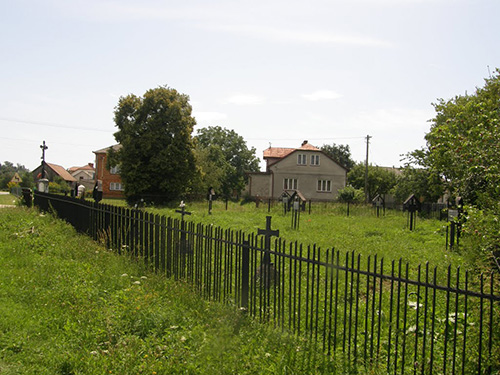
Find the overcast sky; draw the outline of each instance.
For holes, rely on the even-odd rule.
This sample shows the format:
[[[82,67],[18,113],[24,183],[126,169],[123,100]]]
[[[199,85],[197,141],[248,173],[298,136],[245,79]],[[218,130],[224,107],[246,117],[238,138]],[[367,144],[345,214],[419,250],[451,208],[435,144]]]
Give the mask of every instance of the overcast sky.
[[[167,85],[189,96],[198,128],[217,125],[235,130],[260,157],[266,147],[299,147],[304,139],[317,146],[334,143],[349,145],[355,161],[365,160],[366,135],[371,135],[369,161],[379,166],[400,166],[400,155],[423,146],[435,111],[432,105],[439,98],[449,99],[484,85],[484,79],[500,65],[500,0],[253,0],[247,1],[157,0],[0,0],[0,162],[9,161],[34,169],[40,162],[42,140],[47,142],[46,161],[68,168],[94,162],[93,151],[115,144],[113,112],[119,97],[132,93],[141,97],[149,88]]]

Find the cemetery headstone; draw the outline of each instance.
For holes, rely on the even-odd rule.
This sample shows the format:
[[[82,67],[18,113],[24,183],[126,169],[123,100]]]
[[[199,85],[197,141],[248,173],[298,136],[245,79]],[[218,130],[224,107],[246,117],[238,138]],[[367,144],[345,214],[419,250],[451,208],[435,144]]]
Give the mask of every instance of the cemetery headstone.
[[[420,212],[420,206],[421,208],[420,202],[414,194],[411,194],[404,203],[403,206],[403,210],[409,211],[408,212],[408,216],[409,228],[411,232],[415,227],[416,221],[416,215],[419,210]]]
[[[208,190],[207,198],[209,206],[208,209],[208,214],[211,215],[212,207],[212,202],[215,198],[215,191],[212,186]]]
[[[179,204],[180,209],[179,209],[174,212],[182,214],[181,215],[181,220],[180,241],[180,250],[181,254],[185,254],[189,252],[190,252],[190,248],[187,243],[186,234],[186,227],[184,219],[185,214],[186,215],[191,215],[191,212],[186,211],[184,201],[181,201],[180,206]]]
[[[383,214],[385,215],[385,201],[383,197],[379,195],[377,195],[372,201],[372,203],[376,209],[376,213],[378,218],[380,215],[380,210],[383,210]]]
[[[271,216],[266,216],[266,229],[258,229],[258,235],[263,235],[265,239],[264,244],[264,255],[262,263],[258,270],[256,275],[258,279],[263,280],[263,284],[265,288],[269,288],[273,282],[277,279],[277,272],[271,260],[270,252],[271,248],[271,237],[275,236],[279,238],[279,230],[271,230]]]
[[[292,220],[292,228],[294,229],[298,229],[300,218],[300,205],[299,198],[297,197],[295,197],[295,199],[293,203]]]

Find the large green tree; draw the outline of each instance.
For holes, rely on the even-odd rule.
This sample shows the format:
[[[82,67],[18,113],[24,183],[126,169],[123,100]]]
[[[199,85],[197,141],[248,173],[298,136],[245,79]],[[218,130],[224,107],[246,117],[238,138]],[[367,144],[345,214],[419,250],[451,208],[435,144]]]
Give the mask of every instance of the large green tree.
[[[500,200],[500,70],[497,69],[493,76],[485,80],[485,87],[477,88],[474,94],[459,96],[449,100],[440,99],[434,106],[436,111],[436,116],[432,121],[430,132],[426,136],[428,152],[427,164],[435,171],[440,174],[451,192],[462,196],[466,203],[482,206],[489,206]]]
[[[246,172],[254,172],[259,170],[259,160],[256,156],[256,152],[255,148],[248,148],[245,140],[233,130],[226,129],[218,126],[199,129],[196,138],[198,154],[203,157],[204,163],[201,167],[201,174],[211,178],[214,174],[220,176],[216,182],[211,182],[212,187],[219,189],[218,194],[228,197],[235,193],[239,195],[245,186],[246,176]]]
[[[120,172],[128,202],[132,203],[142,199],[156,203],[163,203],[181,198],[189,189],[196,171],[193,139],[191,135],[196,121],[191,115],[192,109],[187,95],[181,94],[174,89],[166,86],[148,90],[142,98],[132,94],[120,98],[115,110],[115,123],[119,130],[114,134],[116,141],[120,143],[122,147],[118,151],[110,153],[110,159],[113,164],[120,165]]]
[[[321,146],[321,150],[329,156],[338,163],[343,166],[349,170],[355,166],[355,161],[352,159],[349,145],[341,145],[343,144],[338,145],[334,143],[331,145],[326,144]]]

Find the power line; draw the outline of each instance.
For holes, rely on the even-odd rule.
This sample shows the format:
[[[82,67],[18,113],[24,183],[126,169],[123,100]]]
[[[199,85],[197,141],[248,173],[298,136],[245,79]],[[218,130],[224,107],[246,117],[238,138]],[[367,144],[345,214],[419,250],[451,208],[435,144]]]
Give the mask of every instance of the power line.
[[[245,138],[245,140],[258,141],[303,141],[303,138],[276,138],[270,137],[268,138]],[[366,139],[366,137],[364,136],[359,136],[355,137],[339,137],[317,138],[308,138],[309,140],[314,141],[326,141],[330,140],[334,141],[336,140],[357,139]]]
[[[110,131],[109,129],[89,128],[74,126],[66,125],[51,123],[35,121],[27,120],[16,119],[10,118],[0,117],[0,121],[12,122],[17,123],[32,125],[46,126],[51,127],[69,129],[90,131],[105,132],[109,133]]]

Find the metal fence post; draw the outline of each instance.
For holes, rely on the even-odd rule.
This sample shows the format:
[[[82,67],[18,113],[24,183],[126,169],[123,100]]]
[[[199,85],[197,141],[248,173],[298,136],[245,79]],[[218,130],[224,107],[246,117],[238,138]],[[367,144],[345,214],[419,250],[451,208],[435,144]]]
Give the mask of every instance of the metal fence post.
[[[244,240],[242,246],[242,265],[241,270],[242,274],[241,279],[241,307],[246,310],[248,309],[249,291],[249,248],[250,248],[248,240]]]

